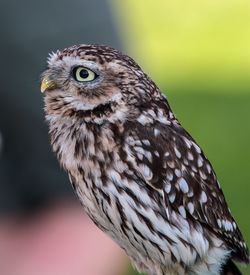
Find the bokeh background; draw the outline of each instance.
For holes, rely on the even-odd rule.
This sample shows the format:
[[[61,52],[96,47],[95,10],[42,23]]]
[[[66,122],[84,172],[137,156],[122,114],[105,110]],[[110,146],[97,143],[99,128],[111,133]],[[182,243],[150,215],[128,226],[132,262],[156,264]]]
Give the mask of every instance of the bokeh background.
[[[231,209],[246,239],[250,244],[250,121],[250,2],[246,0],[224,0],[186,1],[150,0],[146,1],[118,0],[109,1],[99,0],[82,0],[62,1],[0,0],[0,30],[1,36],[0,85],[0,274],[7,275],[102,275],[130,275],[135,274],[122,251],[90,222],[81,209],[68,182],[67,176],[59,167],[50,149],[46,125],[44,121],[42,96],[39,92],[39,75],[45,67],[48,52],[74,44],[85,43],[96,43],[107,44],[122,50],[132,56],[155,81],[166,94],[174,111],[181,122],[202,147],[213,164]],[[250,274],[250,268],[243,268],[243,274]]]

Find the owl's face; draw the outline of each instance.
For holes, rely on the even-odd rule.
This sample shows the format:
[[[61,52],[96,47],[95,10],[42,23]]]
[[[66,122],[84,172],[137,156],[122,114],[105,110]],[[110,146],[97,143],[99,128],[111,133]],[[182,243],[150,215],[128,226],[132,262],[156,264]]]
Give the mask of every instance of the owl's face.
[[[71,47],[57,52],[50,55],[48,61],[48,69],[42,74],[42,80],[41,91],[45,93],[46,110],[49,114],[66,115],[81,111],[83,115],[91,115],[97,110],[100,117],[103,109],[103,115],[109,115],[114,112],[119,110],[121,116],[121,112],[128,113],[129,106],[140,104],[141,98],[146,98],[149,91],[148,87],[142,87],[146,79],[146,85],[155,86],[145,75],[137,64],[132,59],[109,47],[97,45],[81,45]]]

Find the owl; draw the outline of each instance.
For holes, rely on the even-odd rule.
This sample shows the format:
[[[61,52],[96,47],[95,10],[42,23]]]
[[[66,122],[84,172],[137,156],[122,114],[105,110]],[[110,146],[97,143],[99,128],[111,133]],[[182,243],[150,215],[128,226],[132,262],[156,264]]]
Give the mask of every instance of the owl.
[[[82,44],[49,54],[48,67],[42,75],[41,90],[44,94],[46,119],[48,123],[52,147],[61,165],[68,174],[72,185],[86,212],[96,225],[110,236],[125,251],[138,271],[151,275],[182,274],[241,274],[232,260],[249,263],[249,254],[241,233],[227,205],[223,193],[211,164],[200,147],[175,117],[166,98],[156,85],[142,70],[132,58],[108,46]]]

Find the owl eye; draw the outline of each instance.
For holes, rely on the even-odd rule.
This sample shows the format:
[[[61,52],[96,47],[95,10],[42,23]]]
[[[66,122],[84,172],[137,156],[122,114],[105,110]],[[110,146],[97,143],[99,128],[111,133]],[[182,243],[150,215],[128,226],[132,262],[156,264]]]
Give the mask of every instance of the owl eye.
[[[81,66],[79,67],[75,67],[73,70],[73,77],[74,77],[76,81],[81,82],[86,82],[94,80],[97,76],[95,72],[91,71],[91,70]]]

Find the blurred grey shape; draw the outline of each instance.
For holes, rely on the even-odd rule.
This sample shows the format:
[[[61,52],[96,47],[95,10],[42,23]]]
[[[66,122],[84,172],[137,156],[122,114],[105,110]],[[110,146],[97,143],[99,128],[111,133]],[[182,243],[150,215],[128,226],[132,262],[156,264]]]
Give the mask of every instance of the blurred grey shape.
[[[42,96],[39,91],[39,76],[46,66],[46,59],[49,52],[75,44],[86,43],[97,43],[106,44],[120,49],[120,47],[108,0],[77,0],[67,1],[63,0],[51,1],[47,0],[39,1],[26,0],[20,1],[16,0],[0,1],[0,30],[1,36],[0,51],[1,55],[0,78],[1,83],[0,90],[0,128],[4,141],[4,147],[0,156],[0,213],[5,213],[13,211],[33,210],[42,206],[48,201],[65,196],[72,196],[72,191],[65,173],[61,170],[50,149],[46,124],[44,120]]]
[[[0,131],[0,155],[1,157],[1,153],[3,148],[3,137]]]

